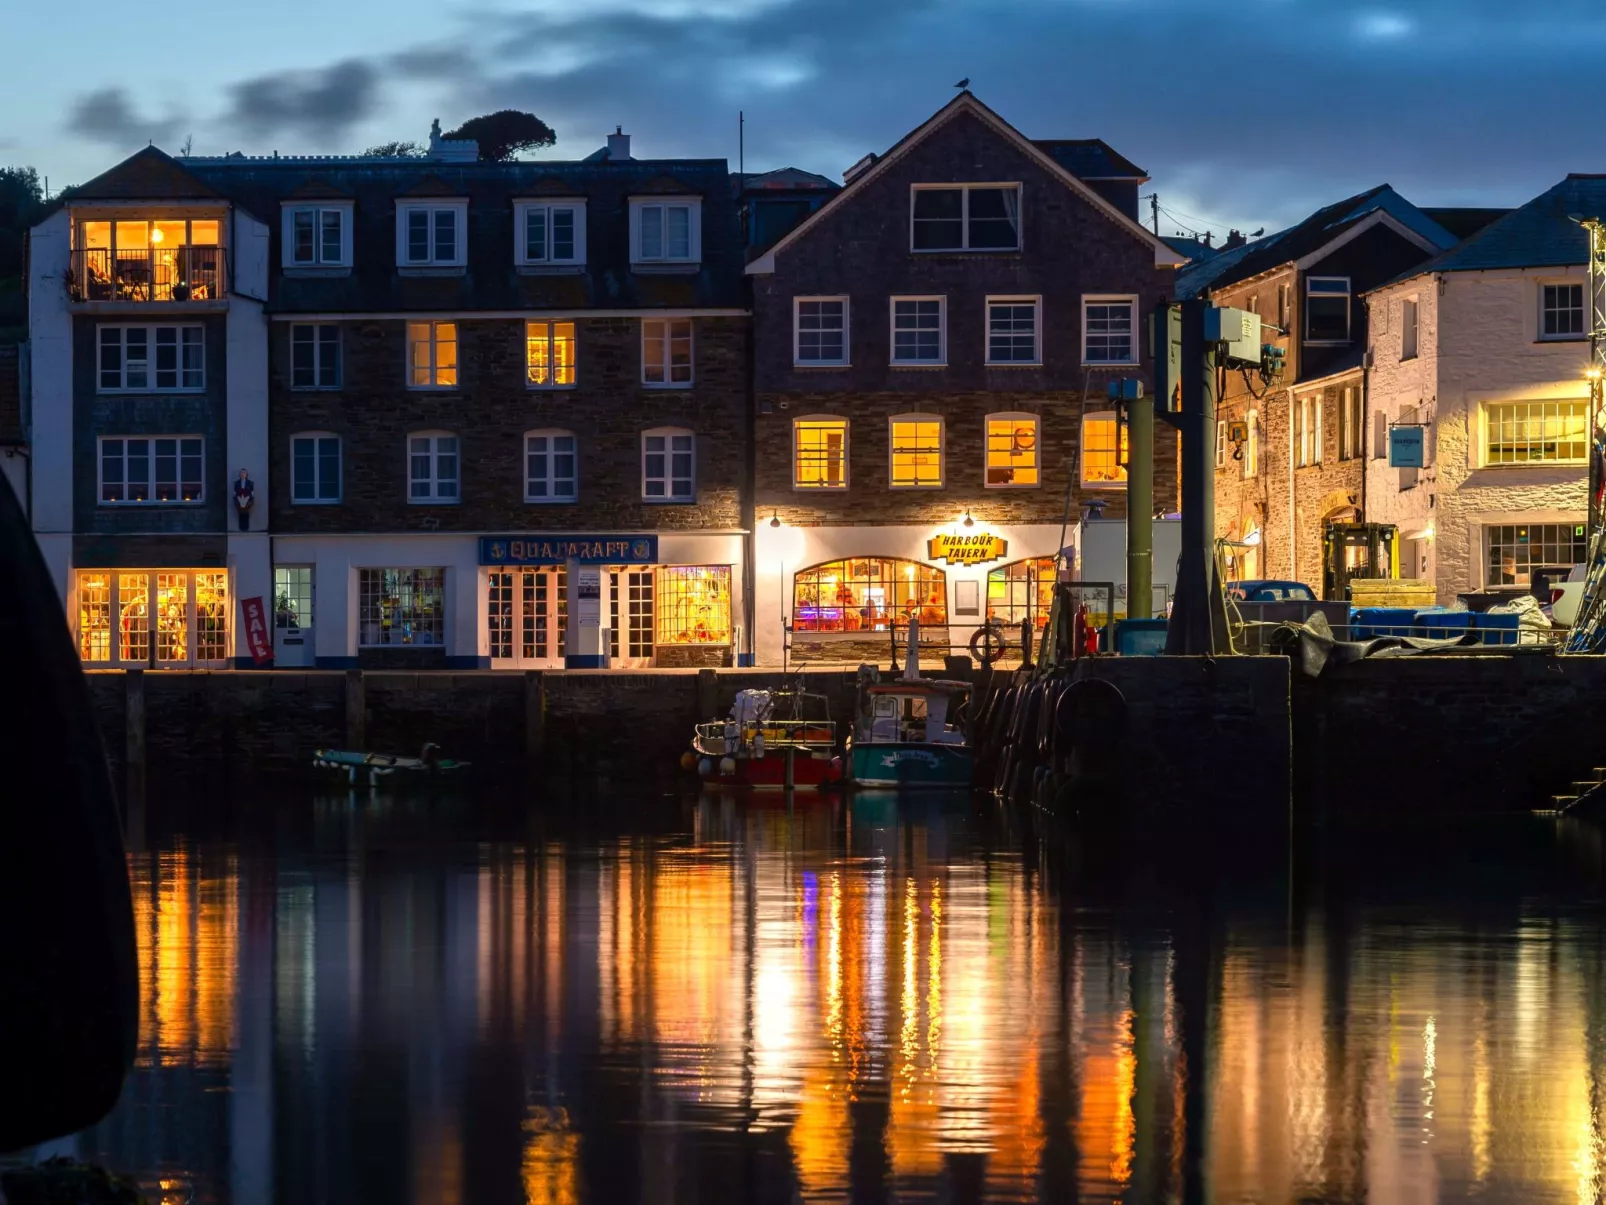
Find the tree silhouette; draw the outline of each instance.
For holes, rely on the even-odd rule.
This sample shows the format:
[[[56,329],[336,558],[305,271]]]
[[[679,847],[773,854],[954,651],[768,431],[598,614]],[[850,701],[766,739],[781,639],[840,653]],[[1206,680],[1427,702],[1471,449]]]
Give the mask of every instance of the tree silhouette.
[[[462,126],[442,136],[449,140],[475,140],[478,144],[479,161],[498,162],[512,160],[520,151],[551,146],[556,142],[555,132],[543,121],[531,113],[512,110],[502,110],[468,120]]]
[[[425,153],[425,148],[416,141],[390,141],[365,148],[360,154],[365,157],[422,157]]]

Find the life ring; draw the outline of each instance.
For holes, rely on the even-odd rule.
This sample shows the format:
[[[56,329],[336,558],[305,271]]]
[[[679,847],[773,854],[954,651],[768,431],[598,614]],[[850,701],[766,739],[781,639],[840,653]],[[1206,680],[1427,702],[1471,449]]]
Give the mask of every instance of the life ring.
[[[1002,627],[994,622],[980,626],[973,634],[969,643],[970,652],[985,666],[990,666],[1000,660],[1007,649],[1007,637]]]

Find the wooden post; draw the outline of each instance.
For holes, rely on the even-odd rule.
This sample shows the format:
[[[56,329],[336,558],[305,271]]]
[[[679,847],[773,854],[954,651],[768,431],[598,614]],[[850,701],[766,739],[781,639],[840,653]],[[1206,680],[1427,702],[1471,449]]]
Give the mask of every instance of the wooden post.
[[[532,780],[540,764],[544,746],[546,711],[546,699],[544,675],[542,671],[532,670],[525,673],[525,749],[527,773]]]
[[[784,789],[789,795],[795,791],[795,758],[796,746],[788,743],[784,755]]]
[[[131,669],[125,672],[126,704],[126,811],[131,814],[137,809],[143,809],[145,803],[147,756],[147,720],[145,670]]]
[[[698,671],[697,682],[697,705],[699,722],[716,718],[718,703],[718,687],[716,670],[709,668],[703,668]]]
[[[346,709],[345,724],[346,742],[349,749],[360,752],[365,750],[366,740],[366,716],[364,672],[359,669],[346,670],[345,683],[345,705]]]

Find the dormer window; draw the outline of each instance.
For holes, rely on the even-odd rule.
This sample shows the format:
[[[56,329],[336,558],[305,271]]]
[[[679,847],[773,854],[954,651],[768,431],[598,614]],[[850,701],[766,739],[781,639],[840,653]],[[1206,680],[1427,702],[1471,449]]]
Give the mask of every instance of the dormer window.
[[[283,266],[288,269],[316,270],[350,268],[352,261],[352,207],[350,203],[322,202],[318,204],[288,204],[283,209]]]
[[[532,267],[559,266],[583,266],[586,261],[586,242],[585,201],[581,199],[515,201],[515,253],[517,265]]]
[[[919,252],[1013,251],[1021,249],[1020,185],[1016,183],[965,185],[913,185],[911,195],[911,250]]]
[[[695,265],[701,261],[701,198],[634,198],[630,201],[631,215],[631,247],[632,263],[642,265]]]
[[[397,263],[401,268],[461,268],[466,262],[466,221],[467,201],[432,201],[426,202],[401,202],[396,209],[398,238]]]

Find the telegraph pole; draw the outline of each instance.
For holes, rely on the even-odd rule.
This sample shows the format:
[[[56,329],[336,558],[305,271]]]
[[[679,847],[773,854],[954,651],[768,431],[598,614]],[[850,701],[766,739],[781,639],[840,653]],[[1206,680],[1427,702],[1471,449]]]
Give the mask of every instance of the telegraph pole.
[[[1153,618],[1153,496],[1155,399],[1149,396],[1129,396],[1126,401],[1128,436],[1127,494],[1128,513],[1126,617],[1136,619]],[[1135,382],[1134,394],[1141,392],[1141,382]]]

